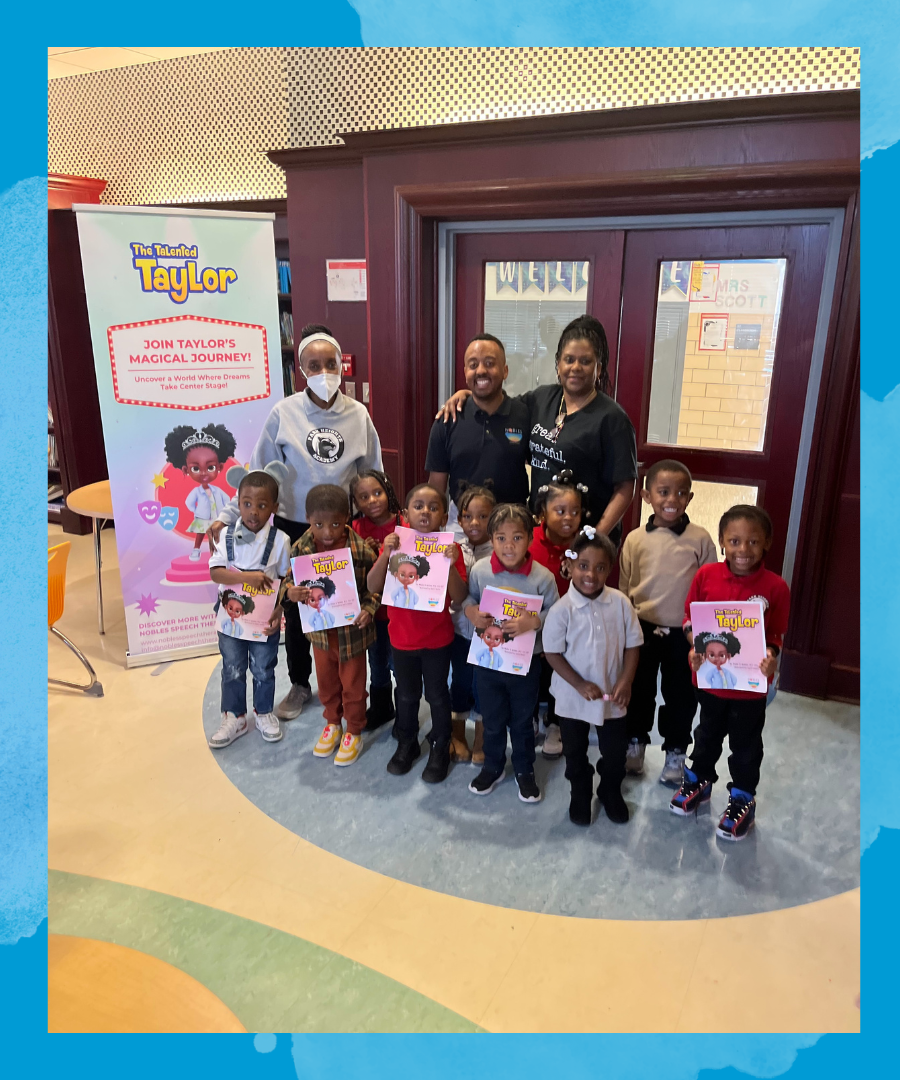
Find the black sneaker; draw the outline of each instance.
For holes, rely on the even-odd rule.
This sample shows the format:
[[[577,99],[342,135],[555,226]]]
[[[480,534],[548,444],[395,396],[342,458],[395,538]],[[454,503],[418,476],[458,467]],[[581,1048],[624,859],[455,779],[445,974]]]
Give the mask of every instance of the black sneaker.
[[[685,766],[683,783],[670,801],[670,810],[678,816],[687,816],[696,812],[701,805],[709,802],[712,794],[712,783],[707,780],[700,780],[696,774]]]
[[[394,754],[387,764],[387,771],[394,775],[403,775],[409,772],[413,765],[420,755],[420,748],[418,740],[407,742],[398,740],[398,745]]]
[[[485,796],[490,794],[495,788],[505,778],[503,773],[498,775],[483,768],[479,774],[472,780],[468,786],[469,791],[477,795]]]
[[[422,775],[422,780],[433,784],[442,782],[447,776],[450,763],[450,749],[448,745],[440,749],[437,745],[432,745],[427,763]]]
[[[516,780],[518,791],[518,796],[521,801],[528,803],[535,803],[541,801],[542,796],[541,792],[536,783],[534,773],[528,774],[516,774]]]
[[[721,818],[716,829],[716,835],[724,840],[733,841],[740,841],[747,836],[755,821],[755,798],[748,793],[736,788],[732,788],[727,809]]]

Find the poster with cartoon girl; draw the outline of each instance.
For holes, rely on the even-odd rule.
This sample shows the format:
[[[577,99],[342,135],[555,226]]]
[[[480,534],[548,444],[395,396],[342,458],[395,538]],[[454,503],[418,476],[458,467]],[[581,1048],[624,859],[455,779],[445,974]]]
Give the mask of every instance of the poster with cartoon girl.
[[[766,693],[768,680],[761,674],[760,665],[766,658],[762,603],[756,602],[691,603],[694,661],[698,689],[733,690],[755,693]]]
[[[229,503],[231,495],[215,482],[235,453],[236,443],[230,431],[222,424],[209,424],[200,431],[189,425],[176,426],[165,438],[166,460],[189,479],[193,485],[183,503],[193,516],[186,531],[194,536],[194,547],[189,557],[190,561],[199,561],[205,534],[222,509]]]
[[[404,526],[397,526],[396,532],[400,538],[400,547],[389,557],[388,570],[382,602],[385,606],[426,611],[442,611],[445,602],[450,563],[444,552],[453,544],[453,532],[421,533]]]
[[[348,548],[321,553],[294,557],[291,561],[293,582],[303,590],[298,606],[303,632],[314,632],[352,623],[360,611],[359,599],[351,553]]]
[[[494,622],[483,630],[476,629],[467,658],[468,662],[476,666],[524,676],[528,671],[532,661],[536,632],[531,631],[511,637],[503,632],[504,625],[526,613],[540,612],[544,603],[540,596],[487,586],[484,590],[478,605],[481,611],[493,616]]]

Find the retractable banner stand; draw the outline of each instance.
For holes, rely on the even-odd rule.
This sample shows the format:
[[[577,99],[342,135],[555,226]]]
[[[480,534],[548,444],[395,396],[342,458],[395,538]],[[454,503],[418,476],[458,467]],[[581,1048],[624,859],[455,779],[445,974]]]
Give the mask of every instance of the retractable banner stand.
[[[127,630],[129,667],[216,651],[215,585],[209,580],[206,528],[235,492],[225,479],[229,466],[247,462],[271,407],[283,396],[273,215],[84,205],[75,207],[108,465]]]

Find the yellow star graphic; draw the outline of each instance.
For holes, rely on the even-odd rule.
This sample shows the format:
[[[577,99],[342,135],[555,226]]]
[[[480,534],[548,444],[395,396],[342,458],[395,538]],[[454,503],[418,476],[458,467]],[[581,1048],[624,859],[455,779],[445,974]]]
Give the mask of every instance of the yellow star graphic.
[[[168,478],[160,473],[156,473],[153,478],[153,482],[154,488],[162,488],[166,485]]]

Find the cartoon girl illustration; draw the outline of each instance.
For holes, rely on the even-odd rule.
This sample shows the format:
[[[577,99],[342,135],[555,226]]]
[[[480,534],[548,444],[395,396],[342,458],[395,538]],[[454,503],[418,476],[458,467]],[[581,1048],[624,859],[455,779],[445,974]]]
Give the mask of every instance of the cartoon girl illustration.
[[[299,584],[309,589],[309,594],[306,604],[312,610],[311,621],[313,631],[326,630],[334,626],[335,622],[334,617],[325,607],[336,593],[335,583],[329,577],[321,577],[302,581]]]
[[[189,557],[191,561],[199,561],[204,536],[212,522],[231,500],[226,492],[213,484],[228,460],[235,454],[236,442],[232,434],[222,424],[211,424],[200,430],[184,424],[174,428],[165,438],[166,459],[197,485],[185,499],[185,505],[195,516],[187,531],[195,535],[194,548]]]
[[[243,636],[243,631],[238,621],[243,616],[251,613],[254,609],[255,605],[252,598],[238,593],[231,589],[227,589],[222,592],[220,599],[221,606],[228,618],[221,621],[217,627],[218,632],[230,637],[239,638]]]
[[[728,663],[731,658],[739,654],[741,647],[739,639],[732,632],[702,632],[696,635],[694,642],[694,652],[703,658],[703,662],[697,672],[697,686],[706,689],[735,689],[738,679]]]
[[[391,596],[391,603],[397,607],[415,609],[419,604],[418,594],[412,587],[416,582],[427,575],[431,569],[426,557],[422,555],[412,555],[398,552],[389,559],[388,570],[395,578],[398,584],[393,590]]]
[[[484,630],[476,628],[476,633],[482,640],[485,647],[476,652],[475,659],[477,666],[486,668],[490,670],[500,670],[503,666],[503,657],[496,651],[507,639],[502,629],[503,623],[495,619],[493,623]]]

